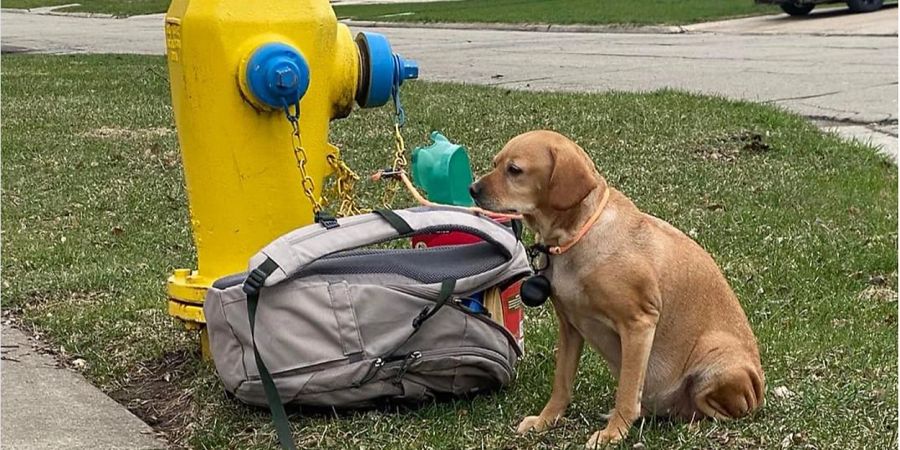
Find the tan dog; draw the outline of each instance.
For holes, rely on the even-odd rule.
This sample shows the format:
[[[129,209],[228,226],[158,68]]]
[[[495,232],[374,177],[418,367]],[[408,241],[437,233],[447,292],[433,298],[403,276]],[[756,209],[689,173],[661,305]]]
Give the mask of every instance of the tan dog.
[[[763,405],[764,381],[756,340],[737,298],[709,254],[686,235],[664,221],[639,211],[624,194],[608,186],[586,153],[576,143],[553,131],[532,131],[513,138],[494,159],[494,169],[470,187],[477,204],[485,209],[523,214],[527,226],[549,247],[573,242],[582,226],[590,225],[583,237],[564,253],[552,256],[545,274],[552,284],[552,302],[560,326],[554,382],[550,399],[538,416],[524,417],[517,431],[543,430],[557,421],[570,403],[579,359],[585,341],[605,358],[618,381],[615,401],[606,428],[593,434],[586,446],[617,442],[626,436],[633,422],[643,415],[665,415],[690,420],[703,417],[720,419],[741,417]],[[588,223],[608,193],[608,201],[594,224]]]

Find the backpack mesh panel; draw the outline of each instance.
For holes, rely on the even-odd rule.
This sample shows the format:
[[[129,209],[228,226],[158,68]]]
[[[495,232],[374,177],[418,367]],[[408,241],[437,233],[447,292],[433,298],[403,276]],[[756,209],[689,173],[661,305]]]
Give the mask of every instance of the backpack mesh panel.
[[[486,242],[472,244],[418,249],[376,250],[368,249],[347,251],[327,256],[311,264],[300,272],[297,278],[314,274],[321,275],[388,273],[401,275],[425,283],[436,283],[448,278],[460,279],[470,277],[493,269],[505,263],[507,259],[494,245]]]

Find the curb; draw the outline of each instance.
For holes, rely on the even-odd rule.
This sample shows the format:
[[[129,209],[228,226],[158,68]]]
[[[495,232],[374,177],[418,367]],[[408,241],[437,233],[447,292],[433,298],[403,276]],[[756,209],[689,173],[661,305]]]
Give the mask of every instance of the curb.
[[[725,35],[738,36],[782,36],[786,37],[797,36],[832,37],[892,37],[896,38],[899,35],[895,33],[873,33],[833,32],[829,31],[815,32],[786,32],[782,33],[776,32],[740,32],[716,30],[694,29],[688,26],[683,32],[694,34]]]
[[[687,32],[687,29],[681,26],[639,26],[617,25],[572,25],[538,24],[498,23],[477,23],[413,22],[394,22],[339,19],[341,23],[352,27],[375,28],[420,28],[466,30],[488,30],[511,31],[539,32],[578,33],[610,33],[633,34],[681,34]]]
[[[101,18],[112,19],[123,18],[111,14],[101,13],[79,12],[64,12],[48,11],[50,12],[40,13],[39,14],[54,16],[65,16],[69,17],[90,18]]]
[[[4,13],[41,15],[60,16],[87,18],[105,18],[109,19],[118,17],[114,15],[103,13],[79,12],[73,12],[57,11],[57,10],[75,6],[81,6],[77,3],[73,4],[60,5],[48,7],[27,8],[0,8],[0,12]]]

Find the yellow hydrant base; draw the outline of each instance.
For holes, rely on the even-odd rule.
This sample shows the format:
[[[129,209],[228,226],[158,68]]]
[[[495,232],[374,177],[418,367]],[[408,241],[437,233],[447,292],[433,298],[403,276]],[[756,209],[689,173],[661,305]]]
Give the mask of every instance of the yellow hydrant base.
[[[200,330],[200,337],[201,351],[204,358],[211,359],[211,355],[203,310],[203,303],[207,290],[211,284],[210,280],[198,276],[196,271],[188,269],[176,269],[167,281],[168,311],[169,315],[179,320],[187,330]]]

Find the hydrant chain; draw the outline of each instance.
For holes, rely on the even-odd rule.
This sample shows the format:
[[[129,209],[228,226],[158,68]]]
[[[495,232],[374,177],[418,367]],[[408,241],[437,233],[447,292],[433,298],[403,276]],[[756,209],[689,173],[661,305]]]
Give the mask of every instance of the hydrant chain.
[[[359,176],[349,168],[349,167],[336,153],[328,154],[326,159],[335,174],[335,190],[341,203],[338,211],[339,215],[344,217],[361,213],[364,211],[357,205],[353,192],[356,183],[359,179]]]
[[[322,210],[321,204],[315,196],[315,183],[313,178],[308,174],[306,166],[308,158],[302,143],[301,134],[299,128],[299,103],[294,106],[294,113],[291,113],[288,107],[285,108],[285,114],[292,127],[292,143],[294,155],[301,175],[301,184],[305,195],[309,201],[315,214],[319,214]]]
[[[400,95],[399,84],[393,86],[392,94],[395,111],[394,131],[395,145],[395,151],[393,164],[392,168],[394,172],[406,169],[408,162],[406,158],[405,144],[400,130],[406,124],[406,115],[400,99]]]
[[[392,90],[392,94],[395,111],[394,120],[394,144],[395,148],[390,172],[397,173],[407,170],[408,162],[406,155],[405,143],[400,129],[406,124],[406,115],[400,99],[399,86],[395,85]],[[383,206],[391,208],[400,186],[393,183],[385,188],[382,198]]]
[[[392,167],[393,171],[401,171],[406,169],[408,164],[406,156],[405,144],[401,133],[399,124],[395,124],[394,130],[395,150],[394,158]]]
[[[405,125],[406,119],[406,114],[404,109],[401,103],[400,96],[399,86],[395,85],[392,91],[392,95],[395,111],[395,123],[402,127]]]

